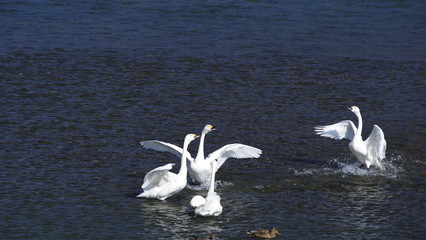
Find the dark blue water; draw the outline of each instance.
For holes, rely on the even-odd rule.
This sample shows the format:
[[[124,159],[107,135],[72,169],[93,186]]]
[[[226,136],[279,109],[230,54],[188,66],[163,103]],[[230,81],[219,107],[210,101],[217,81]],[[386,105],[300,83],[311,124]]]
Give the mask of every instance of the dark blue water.
[[[426,232],[426,121],[426,41],[426,3],[422,1],[218,1],[34,1],[1,1],[0,6],[0,129],[0,237],[7,239],[183,239],[217,233],[221,239],[247,239],[246,230],[276,227],[282,232],[281,239],[423,239]],[[181,145],[186,133],[199,133],[206,123],[215,125],[219,130],[206,136],[206,152],[210,152],[228,143],[240,142],[263,149],[260,159],[229,160],[216,175],[221,184],[216,190],[222,199],[223,213],[217,218],[197,218],[188,206],[191,196],[206,192],[190,186],[166,201],[136,199],[145,174],[155,167],[179,160],[174,155],[141,149],[139,141],[156,139]],[[359,169],[345,142],[322,138],[314,134],[313,127],[356,117],[345,107],[359,105],[364,119],[364,137],[368,136],[374,123],[383,128],[388,145],[385,171]],[[198,140],[189,146],[195,156]]]

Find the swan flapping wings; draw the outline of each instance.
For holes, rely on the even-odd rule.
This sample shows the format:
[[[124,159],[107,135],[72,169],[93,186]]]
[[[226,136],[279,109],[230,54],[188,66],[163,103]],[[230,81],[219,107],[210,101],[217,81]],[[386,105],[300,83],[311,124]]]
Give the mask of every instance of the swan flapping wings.
[[[384,169],[380,161],[385,158],[386,142],[384,138],[384,134],[380,127],[375,124],[369,137],[364,142],[362,138],[362,131],[363,123],[360,110],[357,106],[347,107],[352,112],[358,117],[358,126],[356,127],[352,121],[346,120],[330,125],[315,127],[315,132],[322,136],[337,139],[341,139],[345,138],[350,140],[349,146],[348,146],[353,155],[364,165],[368,168],[372,165],[377,165],[380,169]]]
[[[315,128],[315,132],[320,135],[324,137],[327,137],[340,140],[341,139],[345,138],[351,140],[354,138],[355,133],[357,129],[353,122],[349,120],[344,120],[337,123],[331,125],[321,126],[316,126]]]
[[[158,151],[165,152],[169,152],[181,158],[183,151],[183,149],[182,148],[170,143],[168,143],[156,140],[150,140],[146,141],[143,141],[139,143],[146,149],[152,149]],[[193,158],[189,152],[187,152],[187,159],[192,160],[193,160]]]
[[[236,143],[232,143],[234,144],[228,144],[215,151],[210,154],[209,154],[208,158],[210,161],[216,159],[217,161],[217,168],[215,169],[219,169],[224,163],[228,158],[257,158],[261,156],[262,150],[259,149],[254,147],[242,144]]]
[[[175,164],[174,163],[170,163],[163,166],[158,167],[152,170],[145,175],[143,185],[140,187],[143,188],[145,192],[146,191],[156,186],[161,185],[161,180],[162,180],[171,172],[169,172]]]
[[[377,160],[381,160],[385,158],[385,155],[387,144],[385,140],[383,131],[382,130],[379,126],[375,125],[374,125],[373,129],[370,135],[366,140],[365,142],[367,147],[368,153],[370,155],[375,159]]]

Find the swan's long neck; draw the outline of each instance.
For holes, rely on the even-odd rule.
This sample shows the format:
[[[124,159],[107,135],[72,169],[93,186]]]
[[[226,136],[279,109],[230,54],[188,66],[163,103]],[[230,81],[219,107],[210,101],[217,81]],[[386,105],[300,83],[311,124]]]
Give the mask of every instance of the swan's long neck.
[[[207,192],[212,193],[214,192],[214,190],[215,174],[216,170],[215,172],[216,165],[216,163],[217,165],[216,160],[213,160],[211,164],[211,176],[210,180],[209,191]]]
[[[361,135],[363,126],[363,122],[362,117],[360,112],[357,112],[355,113],[358,119],[358,124],[357,133],[356,131],[355,136],[360,138],[362,139]]]
[[[186,179],[187,173],[187,163],[186,159],[188,146],[189,145],[189,141],[186,141],[185,139],[183,147],[183,151],[181,159],[181,166],[178,175],[182,176],[183,175]]]
[[[204,160],[205,159],[204,154],[204,141],[206,134],[207,133],[203,130],[200,137],[200,141],[199,145],[198,152],[195,159],[197,160],[200,159]]]

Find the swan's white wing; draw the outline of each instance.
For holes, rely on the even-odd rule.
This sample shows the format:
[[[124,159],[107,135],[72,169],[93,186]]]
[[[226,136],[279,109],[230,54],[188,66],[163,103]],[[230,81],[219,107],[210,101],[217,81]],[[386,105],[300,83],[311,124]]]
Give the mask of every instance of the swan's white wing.
[[[217,159],[217,168],[215,169],[219,169],[224,163],[228,158],[259,158],[262,152],[260,149],[250,146],[242,144],[236,143],[233,144],[228,144],[213,152],[208,156],[208,160],[213,160]]]
[[[163,166],[158,167],[152,170],[145,175],[143,184],[141,187],[146,191],[152,188],[152,187],[159,186],[161,182],[161,180],[165,180],[163,178],[167,177],[167,175],[172,168],[175,164],[174,163],[170,163]]]
[[[383,131],[382,130],[379,126],[375,125],[374,125],[373,129],[369,137],[367,138],[365,142],[367,147],[368,153],[371,156],[376,160],[379,161],[385,158],[385,155],[387,144],[385,140]]]
[[[183,149],[173,144],[168,143],[156,140],[150,140],[146,141],[143,141],[139,143],[146,149],[152,149],[158,151],[165,152],[169,152],[179,157],[180,158],[182,157]],[[192,161],[193,159],[190,153],[188,151],[187,153],[187,158]]]
[[[335,139],[341,139],[345,138],[351,140],[352,140],[354,136],[357,129],[353,122],[349,120],[344,120],[342,121],[331,125],[323,126],[316,126],[315,128],[315,132],[320,135],[324,137],[327,137]]]

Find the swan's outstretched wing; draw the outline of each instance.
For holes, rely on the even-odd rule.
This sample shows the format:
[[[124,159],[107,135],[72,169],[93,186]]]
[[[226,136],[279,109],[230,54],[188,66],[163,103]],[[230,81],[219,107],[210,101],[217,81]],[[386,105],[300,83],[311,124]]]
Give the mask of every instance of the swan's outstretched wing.
[[[217,159],[217,168],[215,169],[219,169],[224,163],[228,158],[259,158],[262,152],[260,149],[250,146],[242,144],[236,143],[233,144],[228,144],[213,152],[208,156],[208,160],[213,160]]]
[[[146,191],[156,186],[160,185],[161,180],[165,180],[163,178],[167,177],[167,175],[172,168],[175,164],[174,163],[170,163],[163,166],[158,167],[152,170],[145,175],[143,184],[141,187]]]
[[[353,122],[349,120],[344,120],[337,123],[331,125],[323,126],[316,126],[315,128],[315,132],[320,135],[324,137],[327,137],[335,139],[340,139],[338,140],[345,138],[351,140],[352,140],[354,136],[357,129]]]
[[[150,140],[146,141],[143,141],[139,143],[146,149],[152,149],[158,151],[165,152],[169,152],[179,157],[180,158],[182,157],[183,149],[173,144],[168,143],[156,140]],[[190,153],[188,151],[187,153],[187,158],[192,161],[193,159]]]
[[[385,158],[385,155],[387,144],[385,140],[383,131],[382,130],[379,126],[375,125],[374,125],[373,129],[370,135],[366,140],[365,142],[367,147],[368,153],[371,156],[377,161],[379,161]]]

